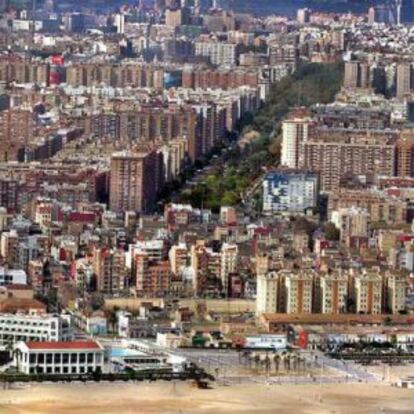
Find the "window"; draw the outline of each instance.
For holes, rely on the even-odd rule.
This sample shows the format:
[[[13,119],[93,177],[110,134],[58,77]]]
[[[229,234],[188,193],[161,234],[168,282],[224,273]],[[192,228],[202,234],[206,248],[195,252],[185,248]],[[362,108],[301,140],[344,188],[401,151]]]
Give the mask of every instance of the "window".
[[[53,360],[53,354],[48,353],[47,355],[46,353],[46,362],[47,364],[51,364]]]
[[[72,366],[71,371],[72,374],[76,374],[77,372],[77,371],[76,367]]]
[[[34,354],[30,354],[29,359],[30,364],[32,364],[36,363],[36,355]]]
[[[69,368],[65,366],[64,368],[63,366],[63,373],[66,374],[69,372]]]
[[[87,356],[87,362],[89,363],[93,363],[93,355],[92,353],[88,353]]]
[[[81,363],[85,363],[86,357],[87,356],[83,353],[79,354],[79,362]]]
[[[63,354],[62,355],[62,362],[63,364],[67,364],[69,361],[69,354],[65,353]]]
[[[53,357],[55,357],[54,360],[56,364],[60,364],[61,360],[61,355],[62,354],[58,353]]]
[[[74,353],[70,355],[70,359],[71,363],[77,363],[77,354]]]

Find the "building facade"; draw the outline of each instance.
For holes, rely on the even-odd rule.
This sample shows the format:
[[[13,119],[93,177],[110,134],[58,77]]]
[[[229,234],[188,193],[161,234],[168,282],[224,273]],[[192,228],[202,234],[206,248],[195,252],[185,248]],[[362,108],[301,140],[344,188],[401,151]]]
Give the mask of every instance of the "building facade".
[[[256,315],[259,316],[265,313],[276,313],[278,309],[278,305],[277,301],[278,297],[278,289],[279,277],[277,272],[266,272],[268,273],[258,274],[257,279],[256,311]]]
[[[296,313],[300,314],[307,313],[312,313],[313,287],[313,274],[306,272],[299,273],[290,273],[285,276],[286,302],[286,313]]]
[[[286,212],[293,213],[303,213],[308,209],[315,208],[317,204],[319,191],[317,174],[309,173],[293,170],[284,170],[267,173],[263,181],[263,213],[282,213]]]
[[[282,142],[281,161],[281,165],[290,168],[298,168],[300,163],[301,148],[302,144],[308,140],[310,133],[311,125],[310,120],[307,116],[295,117],[283,121],[282,126]]]
[[[0,314],[0,342],[2,345],[9,344],[13,344],[19,341],[46,341],[53,342],[70,340],[72,336],[72,332],[71,328],[70,319],[63,316],[45,314],[45,315],[5,314]]]
[[[381,314],[382,310],[382,278],[377,272],[366,272],[359,275],[355,276],[354,284],[356,311],[357,313],[374,314]]]
[[[340,273],[323,275],[320,279],[321,301],[321,311],[325,314],[333,314],[344,313],[346,312],[348,295],[348,280],[345,274]]]
[[[65,374],[69,375],[93,373],[98,371],[102,372],[104,361],[104,349],[98,342],[92,341],[60,342],[19,342],[16,347],[15,358],[15,362],[20,372],[27,374]]]
[[[154,151],[146,153],[135,153],[124,151],[126,152],[112,154],[111,161],[110,194],[110,207],[112,211],[120,213],[127,211],[144,212],[150,212],[154,207],[157,193],[160,189],[161,173],[161,167],[158,154]]]

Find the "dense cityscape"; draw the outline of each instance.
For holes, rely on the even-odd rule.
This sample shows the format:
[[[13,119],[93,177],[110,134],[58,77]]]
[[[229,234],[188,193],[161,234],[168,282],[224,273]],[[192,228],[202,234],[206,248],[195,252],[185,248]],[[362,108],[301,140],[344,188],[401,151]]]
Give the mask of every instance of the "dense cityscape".
[[[148,413],[347,413],[410,413],[414,404],[414,109],[414,1],[309,1],[165,0],[107,1],[1,0],[0,5],[0,387],[0,413],[88,413],[137,412]]]

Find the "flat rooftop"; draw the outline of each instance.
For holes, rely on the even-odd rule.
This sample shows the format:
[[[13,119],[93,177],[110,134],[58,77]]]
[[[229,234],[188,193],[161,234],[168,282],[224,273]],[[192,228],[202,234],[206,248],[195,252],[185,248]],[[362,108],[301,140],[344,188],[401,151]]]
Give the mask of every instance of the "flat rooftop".
[[[261,318],[264,323],[271,324],[352,324],[382,324],[389,318],[392,320],[393,324],[400,325],[414,325],[414,315],[390,315],[386,314],[376,315],[348,314],[296,314],[274,313],[264,314]]]

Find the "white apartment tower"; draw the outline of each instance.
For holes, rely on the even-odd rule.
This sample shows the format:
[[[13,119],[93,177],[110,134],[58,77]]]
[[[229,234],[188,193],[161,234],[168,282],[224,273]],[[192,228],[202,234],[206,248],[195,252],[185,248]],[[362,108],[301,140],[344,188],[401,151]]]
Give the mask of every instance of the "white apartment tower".
[[[301,273],[293,273],[287,274],[285,278],[286,300],[286,313],[297,314],[312,313],[313,274],[308,272]]]
[[[307,141],[308,139],[310,127],[310,117],[296,118],[297,117],[285,120],[282,124],[282,140],[281,163],[284,166],[295,169],[299,167],[300,163],[299,164],[302,143]]]
[[[326,274],[320,278],[321,305],[322,313],[327,314],[337,314],[346,312],[348,292],[348,278],[343,273],[334,273],[332,274]]]
[[[229,283],[229,274],[235,272],[237,268],[238,248],[237,245],[233,244],[224,243],[221,250],[221,279],[224,290],[226,292],[228,291]]]
[[[395,314],[406,309],[407,287],[407,279],[405,275],[397,275],[393,274],[388,277],[387,284],[387,304],[390,311]]]
[[[382,308],[382,278],[380,274],[375,272],[365,272],[355,277],[355,293],[356,311],[357,313],[372,314],[381,314]]]
[[[265,313],[277,313],[278,283],[279,276],[276,272],[269,272],[265,274],[258,274],[257,279],[256,311],[256,316],[259,316]]]
[[[118,34],[124,34],[125,32],[125,15],[120,13],[115,15],[115,25]]]

